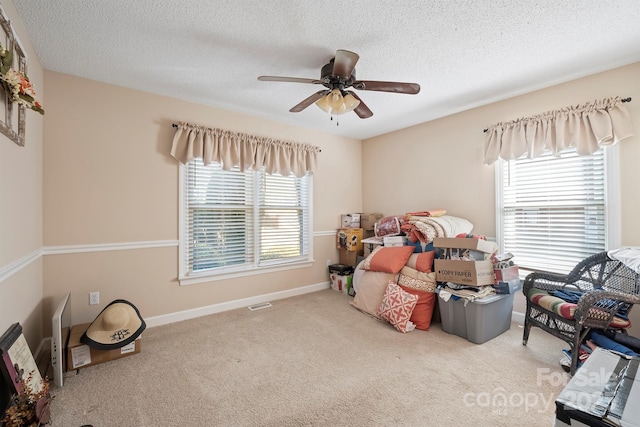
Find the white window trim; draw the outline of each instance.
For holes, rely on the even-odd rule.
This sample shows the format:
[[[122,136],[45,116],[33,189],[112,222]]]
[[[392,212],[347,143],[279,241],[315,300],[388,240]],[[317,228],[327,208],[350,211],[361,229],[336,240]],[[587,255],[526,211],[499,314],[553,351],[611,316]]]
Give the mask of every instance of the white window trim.
[[[620,153],[619,144],[607,147],[604,151],[604,158],[606,170],[605,183],[606,223],[605,240],[606,250],[619,248],[621,244],[621,210],[620,179],[619,167],[620,163]],[[503,189],[503,165],[505,160],[499,159],[495,164],[495,194],[496,230],[496,239],[502,254],[504,251],[503,237],[504,231],[502,226],[503,222],[502,201]]]
[[[185,219],[184,214],[186,202],[186,194],[184,190],[185,180],[184,178],[186,165],[179,163],[179,178],[178,182],[179,190],[178,223],[179,243],[178,247],[179,267],[178,281],[181,286],[236,278],[276,272],[311,267],[315,261],[313,250],[314,244],[313,221],[313,179],[309,179],[309,190],[312,197],[309,198],[308,228],[307,233],[309,241],[309,255],[297,261],[287,261],[281,262],[275,261],[271,264],[266,266],[243,266],[236,269],[230,268],[221,273],[213,273],[209,272],[186,274],[187,268],[185,260],[185,255],[188,245],[186,242],[188,237],[185,225]]]

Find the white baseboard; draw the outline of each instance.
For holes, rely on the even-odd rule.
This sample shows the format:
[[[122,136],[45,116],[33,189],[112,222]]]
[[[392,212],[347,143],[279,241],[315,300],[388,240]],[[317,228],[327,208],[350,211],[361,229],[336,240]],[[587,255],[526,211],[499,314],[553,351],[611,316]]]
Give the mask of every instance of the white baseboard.
[[[197,308],[163,315],[146,318],[144,319],[147,327],[154,327],[203,316],[250,306],[256,304],[287,298],[300,295],[327,289],[331,286],[329,282],[322,282],[322,283],[261,295]]]
[[[513,311],[512,314],[512,322],[516,322],[520,324],[524,324],[525,316],[525,314],[523,313]]]

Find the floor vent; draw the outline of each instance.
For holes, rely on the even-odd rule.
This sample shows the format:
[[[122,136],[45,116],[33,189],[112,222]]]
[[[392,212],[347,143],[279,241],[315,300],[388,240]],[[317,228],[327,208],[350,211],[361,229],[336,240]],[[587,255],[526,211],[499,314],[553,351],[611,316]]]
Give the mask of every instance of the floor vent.
[[[268,302],[264,302],[266,303],[255,304],[257,305],[248,306],[248,308],[250,311],[254,311],[258,310],[272,307],[272,304]]]

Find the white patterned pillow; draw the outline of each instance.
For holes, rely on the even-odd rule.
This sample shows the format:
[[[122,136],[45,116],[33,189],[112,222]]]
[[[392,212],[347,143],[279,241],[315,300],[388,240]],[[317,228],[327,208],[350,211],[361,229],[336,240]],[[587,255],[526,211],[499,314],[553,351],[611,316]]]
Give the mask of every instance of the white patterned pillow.
[[[387,287],[381,304],[378,309],[378,315],[389,322],[399,331],[403,333],[409,332],[413,329],[413,325],[410,321],[411,316],[418,301],[418,296],[408,293],[395,283],[390,281]]]
[[[434,272],[428,273],[421,272],[410,267],[405,266],[401,269],[398,280],[398,284],[418,290],[429,292],[435,292],[437,285]]]

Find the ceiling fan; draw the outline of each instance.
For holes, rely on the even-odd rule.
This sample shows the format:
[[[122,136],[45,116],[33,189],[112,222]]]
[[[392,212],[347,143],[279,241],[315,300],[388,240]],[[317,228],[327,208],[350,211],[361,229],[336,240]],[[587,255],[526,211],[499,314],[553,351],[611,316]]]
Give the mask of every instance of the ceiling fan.
[[[325,89],[318,91],[291,108],[289,112],[300,112],[314,103],[322,109],[332,114],[341,114],[353,111],[362,119],[370,117],[374,114],[352,90],[346,90],[350,88],[363,90],[410,94],[417,94],[420,90],[420,85],[416,83],[411,83],[363,80],[356,80],[355,66],[360,56],[353,52],[345,50],[337,50],[334,58],[327,64],[322,67],[320,79],[272,76],[259,76],[257,80],[264,81],[302,83],[317,84],[323,85]]]

